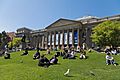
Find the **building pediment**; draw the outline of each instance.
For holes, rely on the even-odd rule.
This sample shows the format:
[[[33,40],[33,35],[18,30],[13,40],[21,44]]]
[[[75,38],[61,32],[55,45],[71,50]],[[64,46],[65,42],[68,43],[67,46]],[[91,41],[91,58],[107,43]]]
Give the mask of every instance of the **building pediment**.
[[[64,19],[60,19],[56,21],[47,27],[45,28],[47,29],[56,28],[62,26],[73,24],[77,23],[81,23],[82,22],[72,20]]]

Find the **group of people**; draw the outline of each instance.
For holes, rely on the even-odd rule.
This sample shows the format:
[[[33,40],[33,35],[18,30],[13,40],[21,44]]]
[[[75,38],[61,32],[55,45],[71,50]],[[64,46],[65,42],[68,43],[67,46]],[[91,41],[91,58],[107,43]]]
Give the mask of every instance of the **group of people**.
[[[66,50],[68,49],[64,49],[62,53],[63,55],[63,59],[75,59],[75,54],[76,54],[74,50],[70,49]]]
[[[58,62],[57,56],[55,55],[49,60],[44,56],[46,55],[42,55],[40,59],[39,58],[38,66],[47,67],[51,66],[49,65],[57,64]]]
[[[44,67],[48,67],[53,64],[57,64],[58,63],[58,59],[56,58],[59,56],[55,55],[50,59],[50,60],[45,57],[45,55],[40,55],[39,49],[40,50],[38,47],[37,50],[35,54],[33,54],[33,60],[39,59],[37,60],[39,60],[38,65],[39,66]],[[28,49],[26,47],[25,52],[24,52],[20,55],[22,56],[28,55]],[[46,54],[50,54],[50,50],[48,49]]]
[[[109,47],[105,49],[105,53],[109,53],[113,55],[116,55],[120,52],[115,48],[109,48]]]
[[[109,65],[111,64],[116,66],[117,64],[114,59],[109,52],[108,54],[107,52],[106,57],[106,64]]]
[[[70,48],[70,49],[65,48],[62,50],[58,52],[56,52],[56,53],[50,60],[45,57],[45,55],[40,55],[40,51],[39,53],[40,48],[37,48],[37,50],[35,54],[34,53],[33,58],[34,60],[38,59],[39,60],[38,65],[38,66],[47,67],[48,67],[52,64],[57,64],[58,62],[58,58],[56,57],[61,56],[64,58],[62,59],[76,59],[76,53],[80,53],[80,54],[79,58],[82,59],[87,59],[86,53],[86,49],[85,44],[82,45],[84,46],[80,48],[79,46],[77,50],[74,50],[74,48]],[[117,50],[115,48],[111,49],[112,48],[107,48],[105,51],[106,55],[105,59],[106,57],[106,64],[108,65],[112,64],[116,66],[117,64],[112,56],[112,55],[116,55],[117,54]],[[10,59],[10,55],[7,49],[4,51],[4,58],[6,59]],[[28,47],[27,49],[26,47],[25,52],[22,53],[21,56],[28,55]],[[45,54],[50,54],[50,49],[47,49],[47,53]]]
[[[107,48],[105,49],[106,57],[106,64],[109,65],[111,64],[116,66],[117,64],[112,56],[113,55],[117,55],[117,50],[114,48]]]
[[[79,52],[78,50],[74,50],[74,48],[70,48],[70,49],[65,48],[61,51],[56,53],[58,55],[63,57],[63,59],[76,59],[76,53],[80,53],[80,57],[78,58],[82,59],[86,59],[87,58],[86,54],[86,50],[82,48],[79,49]]]

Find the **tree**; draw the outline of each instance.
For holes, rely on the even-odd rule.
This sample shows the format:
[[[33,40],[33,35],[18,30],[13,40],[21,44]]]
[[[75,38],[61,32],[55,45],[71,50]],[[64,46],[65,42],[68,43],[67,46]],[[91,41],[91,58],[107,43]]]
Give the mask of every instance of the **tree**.
[[[0,46],[2,42],[2,34],[0,32]]]
[[[18,47],[19,46],[21,42],[21,38],[13,38],[13,40],[12,41],[8,43],[8,47],[11,48],[14,46],[14,47]]]
[[[93,28],[92,31],[93,34],[91,34],[92,41],[96,43],[95,44],[102,46],[110,46],[115,47],[120,46],[120,22],[118,21],[106,21],[102,23]]]
[[[5,47],[7,44],[7,43],[11,41],[10,37],[7,35],[5,31],[4,30],[1,34],[0,32],[0,50],[5,49]]]

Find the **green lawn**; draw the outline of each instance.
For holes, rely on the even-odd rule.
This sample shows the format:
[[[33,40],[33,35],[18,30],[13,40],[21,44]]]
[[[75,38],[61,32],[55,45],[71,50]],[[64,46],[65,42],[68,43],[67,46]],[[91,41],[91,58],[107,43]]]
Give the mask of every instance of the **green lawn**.
[[[66,59],[62,59],[62,57],[59,57],[59,64],[55,65],[51,65],[49,68],[45,68],[37,66],[38,62],[38,60],[34,60],[33,61],[32,56],[35,52],[36,51],[29,51],[29,55],[25,56],[21,56],[19,55],[23,52],[17,52],[11,53],[11,59],[6,59],[6,60],[2,57],[0,57],[0,80],[120,80],[120,68],[119,64],[118,66],[109,65],[108,67],[105,63],[105,54],[95,53],[96,52],[87,53],[88,57],[89,55],[88,59],[84,60],[80,60],[77,56],[77,59],[73,60]],[[69,77],[63,76],[64,72],[66,72],[68,68],[70,69],[70,73]],[[120,55],[116,55],[118,56],[114,56],[114,57],[118,64],[119,62],[120,64]],[[51,55],[47,55],[46,57],[50,59],[53,56]],[[96,75],[94,76],[90,74],[91,71]],[[39,53],[45,53],[43,51]],[[23,63],[21,63],[21,60],[23,60]],[[51,53],[54,54],[54,52]],[[79,54],[76,55],[79,56]]]

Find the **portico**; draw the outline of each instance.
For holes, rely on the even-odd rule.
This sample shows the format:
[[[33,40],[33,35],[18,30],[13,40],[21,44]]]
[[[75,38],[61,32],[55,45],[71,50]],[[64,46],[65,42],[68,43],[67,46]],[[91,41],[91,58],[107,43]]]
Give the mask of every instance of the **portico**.
[[[83,33],[82,28],[83,28],[81,22],[71,20],[63,19],[59,19],[59,20],[55,22],[46,28],[47,29],[46,33],[47,31],[47,45],[46,43],[47,48],[52,48],[50,49],[55,48],[60,48],[65,47],[67,48],[80,46],[82,42],[82,35],[79,35]]]

